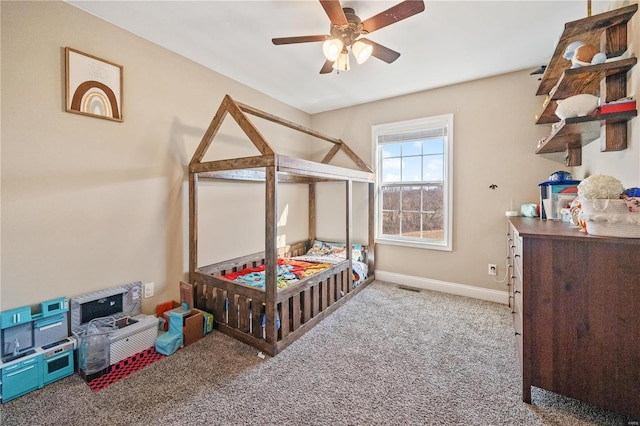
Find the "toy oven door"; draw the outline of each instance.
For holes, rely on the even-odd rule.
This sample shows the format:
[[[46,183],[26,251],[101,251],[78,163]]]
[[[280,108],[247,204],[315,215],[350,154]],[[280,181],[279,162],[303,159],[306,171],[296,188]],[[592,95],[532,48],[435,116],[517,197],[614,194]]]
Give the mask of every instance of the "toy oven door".
[[[43,356],[43,384],[45,385],[72,374],[74,369],[73,354],[73,350],[66,350],[57,353],[53,351],[49,353],[45,353]]]

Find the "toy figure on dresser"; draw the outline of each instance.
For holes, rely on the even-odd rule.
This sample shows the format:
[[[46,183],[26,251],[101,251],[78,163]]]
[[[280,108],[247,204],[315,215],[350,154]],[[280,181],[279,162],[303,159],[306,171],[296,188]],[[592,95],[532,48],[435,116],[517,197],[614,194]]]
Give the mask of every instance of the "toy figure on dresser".
[[[627,189],[623,192],[622,197],[630,212],[635,213],[640,213],[640,188],[634,188],[636,187]]]
[[[568,209],[568,212],[564,211],[560,212],[563,214],[569,214],[570,220],[572,224],[580,227],[582,231],[586,232],[586,225],[584,221],[580,220],[581,206],[579,197],[576,197],[571,203]]]

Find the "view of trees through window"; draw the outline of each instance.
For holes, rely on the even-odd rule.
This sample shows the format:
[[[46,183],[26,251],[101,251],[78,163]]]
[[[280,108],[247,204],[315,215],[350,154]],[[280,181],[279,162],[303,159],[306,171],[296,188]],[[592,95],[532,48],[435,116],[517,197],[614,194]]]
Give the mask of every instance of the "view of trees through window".
[[[444,216],[445,200],[443,187],[444,179],[444,137],[439,137],[395,143],[380,143],[381,164],[381,231],[383,235],[422,238],[420,239],[444,240]]]
[[[382,233],[388,235],[398,235],[430,239],[444,239],[443,208],[443,191],[442,184],[438,185],[410,186],[391,186],[383,188],[382,195]]]

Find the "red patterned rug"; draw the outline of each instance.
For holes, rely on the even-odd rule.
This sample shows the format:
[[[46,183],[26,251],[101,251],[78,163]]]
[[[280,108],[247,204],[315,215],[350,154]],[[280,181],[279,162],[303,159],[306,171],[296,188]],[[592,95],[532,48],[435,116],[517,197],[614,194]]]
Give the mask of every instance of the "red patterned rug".
[[[88,386],[95,392],[105,388],[121,379],[126,377],[142,369],[156,361],[166,357],[164,355],[156,352],[154,347],[151,347],[119,362],[115,364],[111,365],[110,372],[104,375],[87,382]]]

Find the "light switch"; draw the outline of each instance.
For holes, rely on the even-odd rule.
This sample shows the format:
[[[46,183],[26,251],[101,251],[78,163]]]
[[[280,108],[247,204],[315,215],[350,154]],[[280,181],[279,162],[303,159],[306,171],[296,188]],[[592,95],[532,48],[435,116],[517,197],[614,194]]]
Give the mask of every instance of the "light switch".
[[[152,282],[148,283],[147,282],[144,286],[144,298],[149,298],[153,296],[154,294],[154,283]]]

